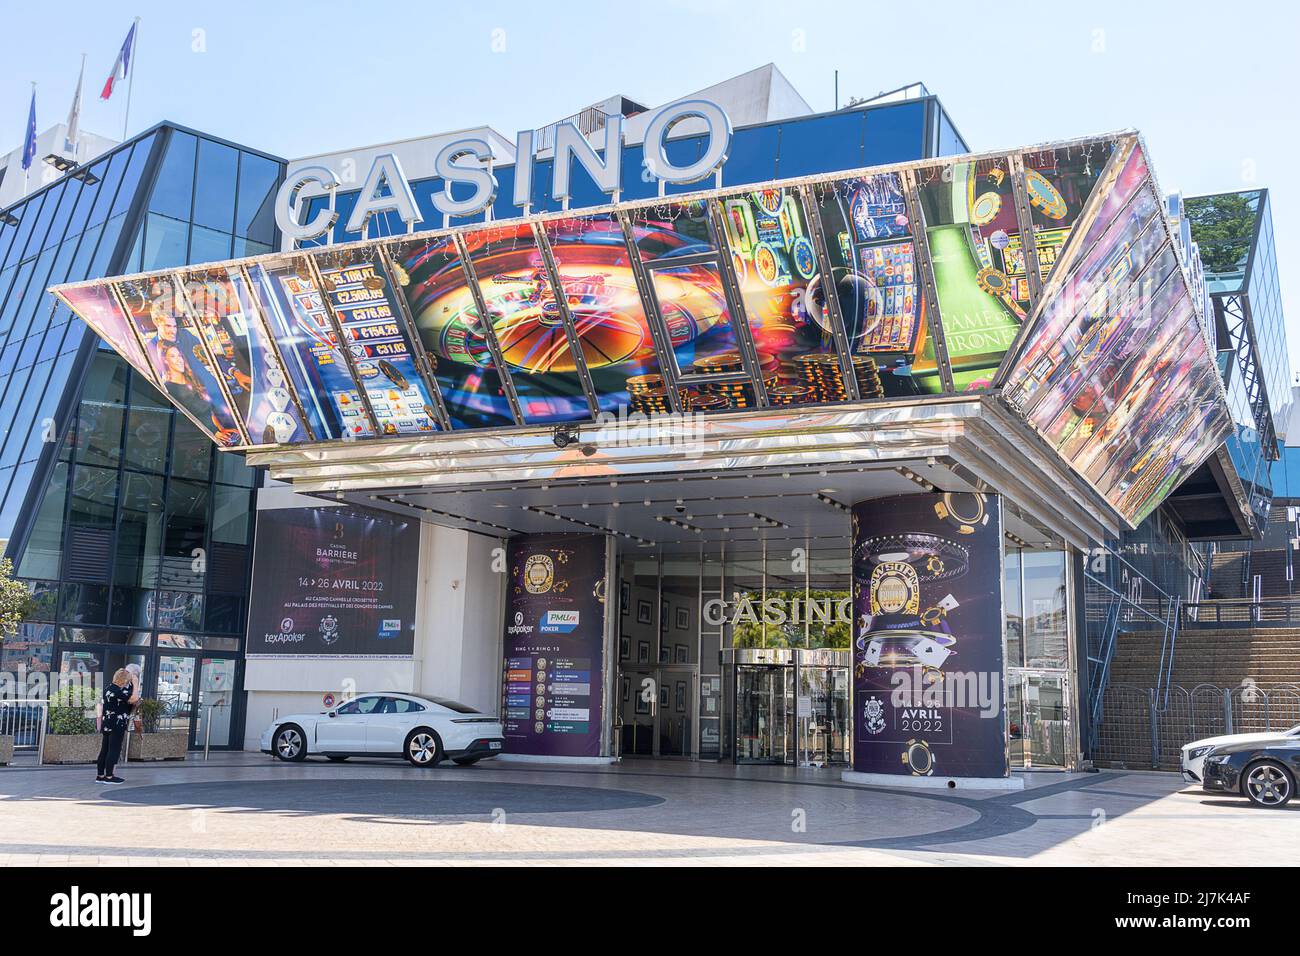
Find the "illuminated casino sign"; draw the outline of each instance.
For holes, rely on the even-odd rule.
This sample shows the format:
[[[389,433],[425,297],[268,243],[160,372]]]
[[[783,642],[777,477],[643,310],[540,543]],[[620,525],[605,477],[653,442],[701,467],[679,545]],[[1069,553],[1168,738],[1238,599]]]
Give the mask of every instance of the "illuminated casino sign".
[[[660,183],[695,183],[717,172],[727,158],[732,132],[730,120],[720,106],[706,100],[690,100],[672,104],[656,113],[646,128],[644,141],[646,174]],[[442,191],[433,197],[433,206],[445,216],[473,216],[493,204],[499,187],[492,170],[493,153],[489,142],[472,136],[445,144],[434,158],[434,171],[444,182]],[[599,152],[570,120],[556,126],[552,195],[568,208],[572,163],[576,160],[603,192],[618,202],[623,141],[621,114],[607,117]],[[327,233],[337,220],[332,201],[339,182],[333,171],[320,165],[298,168],[281,186],[274,206],[277,225],[286,237],[296,241],[311,240]],[[396,155],[388,152],[375,157],[345,229],[365,236],[368,220],[378,213],[395,212],[411,231],[421,218],[415,198]],[[688,118],[705,123],[705,146],[698,158],[685,165],[674,164],[667,153],[668,136],[675,126]],[[533,175],[535,130],[521,131],[517,136],[513,203],[527,215]],[[310,183],[328,193],[331,205],[302,223],[298,194]],[[454,197],[453,186],[472,187],[468,196]]]
[[[1222,385],[1140,138],[1127,133],[1007,152],[942,158],[531,216],[56,287],[51,290],[222,448],[277,450],[344,441],[435,438],[442,433],[517,426],[601,425],[623,417],[805,409],[875,401],[908,404],[932,397],[981,395],[1009,406],[1126,521],[1138,523],[1215,450],[1232,429]],[[726,120],[720,114],[708,148],[692,168],[654,166],[660,176],[705,176],[725,152]],[[568,134],[556,149],[590,169],[618,162],[617,147],[600,160]],[[400,182],[376,203],[405,203]],[[661,144],[674,114],[668,112],[651,138]],[[598,175],[607,190],[619,180]]]

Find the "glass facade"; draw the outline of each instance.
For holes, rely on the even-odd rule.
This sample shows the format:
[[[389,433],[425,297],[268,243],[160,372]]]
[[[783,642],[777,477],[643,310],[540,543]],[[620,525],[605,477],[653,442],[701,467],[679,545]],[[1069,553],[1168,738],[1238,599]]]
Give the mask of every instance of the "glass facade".
[[[63,674],[109,672],[130,662],[142,665],[146,693],[163,701],[162,727],[198,733],[204,704],[221,703],[226,709],[213,715],[213,746],[228,746],[246,612],[257,474],[240,456],[218,452],[209,436],[168,401],[145,371],[162,344],[119,326],[108,343],[128,357],[119,357],[44,289],[62,282],[272,251],[276,240],[272,202],[284,169],[282,161],[164,124],[128,142],[8,210],[18,225],[0,227],[0,333],[4,345],[0,377],[6,411],[0,470],[0,537],[37,598],[37,610],[0,652],[0,668]],[[212,366],[227,381],[213,387],[228,395],[238,379],[228,364]],[[212,338],[206,344],[232,351],[237,342]]]
[[[1245,488],[1257,531],[1266,526],[1274,490],[1271,480],[1278,440],[1284,438],[1292,407],[1292,379],[1281,298],[1271,209],[1268,190],[1252,190],[1190,198],[1184,203],[1192,237],[1199,247],[1208,292],[1213,304],[1220,373],[1227,389],[1234,430],[1227,443],[1233,465]]]

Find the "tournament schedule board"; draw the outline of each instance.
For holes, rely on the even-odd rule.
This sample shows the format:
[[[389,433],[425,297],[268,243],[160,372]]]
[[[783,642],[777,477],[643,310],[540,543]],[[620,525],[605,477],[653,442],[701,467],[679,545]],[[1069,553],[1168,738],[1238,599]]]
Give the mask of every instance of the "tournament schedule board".
[[[510,579],[505,622],[502,693],[502,720],[507,752],[533,755],[596,757],[601,751],[604,674],[606,575],[606,538],[595,534],[522,535],[510,540],[507,553]]]

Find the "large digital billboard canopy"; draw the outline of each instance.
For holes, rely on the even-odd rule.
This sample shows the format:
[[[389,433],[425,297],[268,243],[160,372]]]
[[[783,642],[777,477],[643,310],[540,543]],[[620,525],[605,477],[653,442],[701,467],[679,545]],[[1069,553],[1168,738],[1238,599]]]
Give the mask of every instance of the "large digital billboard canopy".
[[[468,430],[597,422],[620,412],[717,415],[784,406],[819,406],[965,393],[1001,393],[1128,522],[1137,523],[1221,442],[1227,432],[1226,402],[1139,137],[1123,133],[1015,151],[938,159],[510,220],[66,286],[52,290],[223,448],[273,449],[313,443],[430,436]]]

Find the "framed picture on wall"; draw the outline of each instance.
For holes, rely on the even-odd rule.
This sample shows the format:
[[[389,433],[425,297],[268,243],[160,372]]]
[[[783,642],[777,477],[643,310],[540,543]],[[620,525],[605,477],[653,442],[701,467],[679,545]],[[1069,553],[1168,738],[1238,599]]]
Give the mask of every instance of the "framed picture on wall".
[[[627,635],[620,636],[620,660],[626,660],[630,659],[630,639]]]
[[[635,698],[634,713],[638,715],[650,714],[650,703],[643,694],[638,693]]]
[[[652,623],[652,606],[650,601],[638,598],[636,619],[638,624],[644,624],[648,625]]]
[[[637,662],[643,664],[650,662],[650,645],[649,641],[638,641],[638,647]]]
[[[622,701],[626,703],[630,698],[631,679],[627,676],[622,676]]]
[[[660,687],[659,702],[661,708],[666,709],[669,705],[669,688],[665,685]]]
[[[620,610],[622,616],[628,616],[630,612],[630,583],[625,580],[620,582]]]
[[[675,617],[675,628],[681,630],[689,630],[690,626],[689,619],[689,612],[687,607],[677,607]]]
[[[669,646],[661,643],[658,655],[658,663],[663,664],[669,664],[671,659]]]
[[[659,625],[660,633],[666,633],[669,626],[670,607],[667,601],[661,602]]]
[[[675,687],[675,710],[680,713],[686,711],[686,682],[682,681],[677,681]]]
[[[689,663],[689,650],[687,645],[678,643],[675,647],[675,663],[684,664]]]

